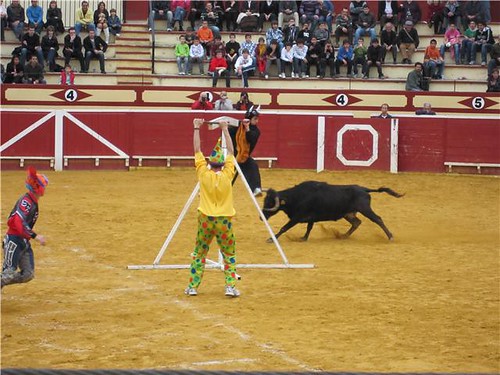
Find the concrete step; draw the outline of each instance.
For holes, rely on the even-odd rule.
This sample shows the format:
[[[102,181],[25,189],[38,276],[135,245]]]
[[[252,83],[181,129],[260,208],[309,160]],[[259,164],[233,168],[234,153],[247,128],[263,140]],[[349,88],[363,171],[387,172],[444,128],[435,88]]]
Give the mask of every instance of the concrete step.
[[[2,60],[6,59],[10,60],[12,56],[12,52],[15,48],[19,46],[21,44],[14,42],[2,42],[1,46],[0,47],[0,52]],[[111,58],[115,57],[116,55],[116,49],[115,45],[110,44],[106,52],[106,57]],[[59,56],[63,56],[63,44],[60,44],[60,47],[58,52]]]
[[[116,45],[125,46],[150,46],[151,44],[150,40],[141,36],[127,37],[129,36],[123,37],[122,36],[116,40]]]
[[[146,59],[142,58],[122,58],[116,60],[116,66],[120,67],[121,68],[143,68],[150,69],[151,65],[151,59],[149,58]]]
[[[123,51],[118,53],[118,57],[121,59],[125,59],[130,60],[130,59],[135,60],[141,60],[148,59],[150,62],[151,56],[151,52],[149,51],[126,51],[128,52]]]

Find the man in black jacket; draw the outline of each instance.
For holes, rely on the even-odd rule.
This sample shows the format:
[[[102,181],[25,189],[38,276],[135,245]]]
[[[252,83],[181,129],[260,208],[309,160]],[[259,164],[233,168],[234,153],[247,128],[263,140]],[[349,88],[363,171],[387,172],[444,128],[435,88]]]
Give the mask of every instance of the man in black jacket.
[[[22,65],[25,65],[28,56],[37,55],[38,61],[43,67],[44,61],[39,35],[35,31],[34,25],[30,24],[29,27],[28,32],[23,35],[22,40],[21,47],[22,47],[20,59]]]
[[[419,44],[419,36],[417,31],[414,27],[414,22],[407,20],[403,27],[398,34],[398,38],[397,42],[402,56],[402,64],[412,64],[412,57],[415,51]]]
[[[64,41],[64,48],[63,52],[65,59],[65,65],[69,64],[72,57],[76,58],[79,60],[81,68],[81,72],[84,72],[86,70],[82,50],[82,43],[81,38],[77,35],[74,27],[70,27],[68,35],[65,36]]]
[[[95,30],[90,30],[88,36],[84,39],[83,44],[85,51],[85,73],[87,73],[89,69],[90,61],[92,58],[96,58],[99,60],[101,73],[106,75],[105,69],[104,54],[109,46],[100,37],[95,35]]]

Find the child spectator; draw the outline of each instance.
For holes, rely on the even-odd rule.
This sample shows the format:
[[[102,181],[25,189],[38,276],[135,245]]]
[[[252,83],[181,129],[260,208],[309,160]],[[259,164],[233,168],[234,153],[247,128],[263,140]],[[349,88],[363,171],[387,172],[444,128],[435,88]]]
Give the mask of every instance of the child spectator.
[[[105,37],[105,42],[109,45],[109,36],[110,34],[108,24],[109,13],[103,1],[98,3],[98,8],[95,10],[93,18],[94,18],[94,23],[96,28],[95,33],[97,37],[100,37],[101,32],[104,31]]]
[[[23,35],[22,39],[21,48],[22,46],[20,60],[22,65],[25,65],[28,56],[36,55],[38,59],[37,60],[37,64],[39,61],[43,68],[44,61],[42,49],[41,48],[40,39],[39,35],[35,31],[34,25],[30,24],[28,28],[28,32]]]
[[[214,40],[210,48],[210,56],[214,57],[217,51],[222,51],[223,57],[225,57],[225,45],[223,41],[222,40],[220,35],[216,35],[215,37],[214,35]]]
[[[227,62],[223,55],[223,50],[218,50],[212,58],[210,62],[208,71],[212,76],[212,87],[216,87],[219,77],[225,76],[226,82],[226,87],[229,88],[230,86],[230,72],[228,68]]]
[[[189,59],[189,51],[190,47],[187,44],[185,40],[185,36],[181,35],[179,38],[179,43],[176,44],[175,49],[175,54],[177,62],[178,70],[178,75],[187,75],[188,71]]]
[[[192,44],[193,44],[195,36],[196,36],[193,30],[193,28],[187,26],[185,35],[186,45],[187,43],[190,48]]]
[[[397,62],[397,54],[398,50],[397,43],[397,37],[396,33],[393,29],[393,25],[391,22],[387,22],[384,27],[381,33],[381,43],[383,50],[382,62],[385,63],[385,59],[387,52],[391,52],[394,64],[398,63]]]
[[[371,40],[376,38],[375,28],[376,20],[372,12],[371,14],[368,4],[363,7],[363,12],[359,14],[357,25],[358,27],[355,32],[354,43],[356,45],[359,38],[363,35],[369,35]]]
[[[343,8],[341,12],[336,18],[335,39],[335,45],[338,49],[339,45],[341,35],[345,37],[350,41],[352,40],[353,26],[352,20],[350,16],[347,8]]]
[[[428,0],[428,15],[429,17],[427,23],[429,28],[434,28],[434,34],[441,34],[443,29],[444,19],[444,10],[445,0]]]
[[[286,78],[286,72],[287,68],[290,68],[290,75],[293,79],[294,74],[293,67],[293,58],[292,43],[288,42],[284,44],[286,45],[285,46],[281,51],[280,55],[281,65],[280,78]]]
[[[471,21],[468,28],[465,31],[463,37],[461,48],[461,59],[463,64],[474,64],[475,59],[475,55],[473,55],[473,44],[474,44],[477,32],[477,27],[475,22]]]
[[[94,30],[90,30],[88,36],[84,39],[83,44],[84,49],[85,47],[85,64],[86,66],[85,73],[87,73],[89,69],[91,59],[94,58],[98,59],[100,64],[100,70],[102,74],[106,74],[105,67],[105,59],[104,55],[108,47],[107,43],[98,36],[96,36]]]
[[[277,67],[278,76],[280,77],[281,75],[281,58],[280,60],[281,53],[281,49],[280,49],[277,41],[276,40],[272,40],[269,46],[267,47],[266,52],[266,62],[265,73],[264,78],[267,79],[269,78],[269,70],[272,64],[276,63]]]
[[[239,53],[241,56],[243,49],[247,49],[249,52],[250,56],[255,56],[255,52],[257,45],[257,44],[252,41],[252,35],[247,33],[246,35],[245,33],[245,38],[244,42],[241,43],[241,45]]]
[[[239,56],[235,64],[235,69],[237,76],[242,78],[244,88],[248,88],[248,77],[250,72],[255,70],[253,60],[249,53],[249,50],[245,48],[242,52],[241,56]]]
[[[291,43],[292,45],[296,43],[297,35],[298,37],[299,29],[297,25],[296,27],[295,21],[293,18],[288,21],[288,24],[285,28],[283,32],[283,42],[286,43]]]
[[[117,15],[116,8],[115,10],[114,8],[110,10],[110,15],[108,19],[108,24],[109,30],[111,34],[116,36],[119,37],[121,32],[122,27],[122,23],[120,18]]]
[[[74,82],[75,74],[72,69],[70,64],[66,64],[64,70],[61,71],[61,77],[60,84],[63,85],[74,85]]]
[[[304,43],[304,39],[298,39],[297,44],[292,47],[293,60],[293,64],[294,74],[295,78],[305,78],[307,70],[307,55],[308,47]]]
[[[7,23],[14,33],[17,39],[21,41],[22,36],[24,28],[25,16],[24,8],[19,4],[19,0],[12,0],[12,2],[7,8]]]
[[[19,56],[15,55],[7,65],[6,70],[5,76],[4,83],[19,84],[23,83],[24,67],[20,62]]]
[[[29,84],[46,84],[43,74],[43,66],[38,63],[38,59],[36,55],[32,55],[30,61],[25,65],[24,70],[24,83]]]
[[[64,33],[65,31],[64,24],[62,18],[62,13],[61,9],[57,5],[57,1],[53,0],[49,4],[49,8],[47,9],[46,18],[46,22],[45,27],[53,26],[55,33]]]
[[[417,31],[414,27],[414,23],[409,20],[405,22],[403,27],[398,34],[398,40],[397,38],[398,48],[400,49],[402,57],[402,64],[411,64],[413,55],[415,51],[419,44],[419,36]]]
[[[500,92],[499,70],[495,68],[489,76],[488,78],[487,91],[488,92]]]
[[[192,68],[194,63],[198,63],[199,71],[199,75],[204,75],[204,67],[203,63],[204,57],[205,55],[203,46],[202,46],[198,37],[195,37],[194,40],[193,44],[190,48],[189,58],[189,62],[188,75],[192,75]]]
[[[308,48],[306,56],[307,63],[306,76],[308,78],[311,74],[310,70],[312,65],[316,67],[316,77],[319,78],[320,76],[320,56],[322,52],[322,48],[320,44],[314,35],[311,39],[311,43]]]
[[[435,39],[431,39],[430,44],[426,49],[424,55],[424,74],[426,77],[438,79],[443,79],[444,59],[437,48],[437,42]]]
[[[266,54],[267,46],[264,37],[259,37],[257,46],[255,51],[255,55],[256,65],[260,76],[264,76],[265,75],[266,67]]]
[[[309,23],[305,22],[302,27],[297,36],[297,42],[298,40],[298,39],[302,39],[304,43],[306,46],[309,45],[311,37],[312,37],[312,33],[309,27]]]
[[[86,68],[85,67],[84,59],[82,51],[82,42],[80,37],[76,33],[75,28],[71,27],[64,39],[64,48],[63,52],[65,59],[65,65],[69,64],[71,58],[76,58],[79,60],[81,69],[80,72],[85,72]]]
[[[225,44],[226,56],[227,61],[229,70],[234,70],[234,66],[239,55],[239,51],[241,47],[239,43],[239,42],[236,41],[236,36],[233,32],[230,35],[230,41]]]
[[[359,38],[357,42],[357,44],[353,49],[353,72],[352,74],[355,79],[358,75],[358,65],[361,65],[363,73],[364,73],[364,69],[366,61],[367,52],[367,48],[364,44],[364,40],[363,38]]]
[[[271,24],[271,28],[268,29],[266,33],[266,42],[268,46],[270,45],[272,40],[275,40],[278,44],[279,49],[281,50],[284,46],[283,42],[284,38],[282,30],[278,28],[278,22],[274,20]]]
[[[0,39],[1,41],[5,41],[5,29],[7,26],[7,10],[3,3],[3,0],[0,0],[0,32],[1,30]]]
[[[54,34],[55,34],[53,26],[48,26],[45,37],[42,37],[41,46],[44,57],[48,64],[50,72],[54,72],[56,66],[55,59],[58,55],[57,51],[59,50],[59,44],[57,38]]]
[[[31,6],[29,6],[26,10],[26,14],[28,21],[29,24],[33,24],[35,28],[36,34],[40,34],[42,30],[44,25],[43,20],[43,11],[42,7],[38,5],[38,0],[31,0]]]
[[[197,35],[199,42],[205,50],[207,57],[210,57],[210,47],[214,40],[214,34],[210,28],[208,26],[208,21],[203,19],[201,27],[198,30]]]
[[[95,32],[95,27],[94,22],[91,11],[89,10],[89,6],[88,1],[84,0],[81,4],[81,8],[77,10],[76,14],[75,23],[75,27],[76,35],[79,35],[82,29],[87,31],[94,30]]]
[[[368,79],[369,75],[370,67],[374,65],[377,67],[378,77],[380,80],[385,78],[382,71],[382,65],[383,47],[379,43],[378,39],[376,38],[372,40],[371,44],[368,48],[367,53],[367,57],[364,74],[363,78]]]
[[[488,52],[490,51],[493,44],[494,44],[494,40],[491,29],[483,22],[477,22],[478,29],[476,35],[475,40],[472,47],[472,53],[473,59],[471,65],[475,63],[476,58],[476,54],[479,50],[481,53],[481,65],[484,66],[486,65],[487,57]]]
[[[335,73],[334,69],[335,59],[334,48],[331,42],[327,41],[320,56],[320,78],[324,78],[326,74],[326,68],[329,67],[330,71],[330,77],[333,78]]]
[[[449,27],[444,36],[444,42],[440,49],[440,53],[444,60],[445,52],[447,50],[449,50],[452,58],[455,60],[455,64],[458,65],[460,64],[460,36],[461,38],[460,31],[454,26],[456,24],[450,23]]]
[[[335,78],[338,78],[340,75],[340,65],[347,65],[347,72],[346,76],[350,78],[352,70],[353,54],[354,54],[353,49],[350,45],[349,40],[345,39],[342,46],[338,51],[337,56],[335,63]]]

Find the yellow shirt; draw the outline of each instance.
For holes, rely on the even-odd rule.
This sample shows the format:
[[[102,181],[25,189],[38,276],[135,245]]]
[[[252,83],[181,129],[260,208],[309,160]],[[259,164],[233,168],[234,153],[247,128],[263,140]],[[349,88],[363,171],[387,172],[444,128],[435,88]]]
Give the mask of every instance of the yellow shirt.
[[[89,8],[84,16],[82,9],[81,8],[77,10],[76,15],[76,22],[78,22],[84,25],[87,25],[93,23],[93,15]]]
[[[214,172],[208,168],[208,164],[202,152],[195,153],[195,163],[197,175],[200,185],[200,203],[198,210],[205,215],[218,217],[223,216],[235,216],[235,210],[233,206],[232,180],[235,174],[234,155],[228,155],[223,168],[220,172]]]

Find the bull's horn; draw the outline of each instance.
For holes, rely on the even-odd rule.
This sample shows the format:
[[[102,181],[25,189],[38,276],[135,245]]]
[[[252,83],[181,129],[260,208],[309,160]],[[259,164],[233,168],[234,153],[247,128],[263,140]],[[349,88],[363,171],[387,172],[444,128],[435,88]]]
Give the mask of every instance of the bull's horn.
[[[279,197],[276,197],[275,199],[275,203],[274,207],[270,208],[264,208],[263,211],[271,212],[275,212],[278,211],[280,204]]]

